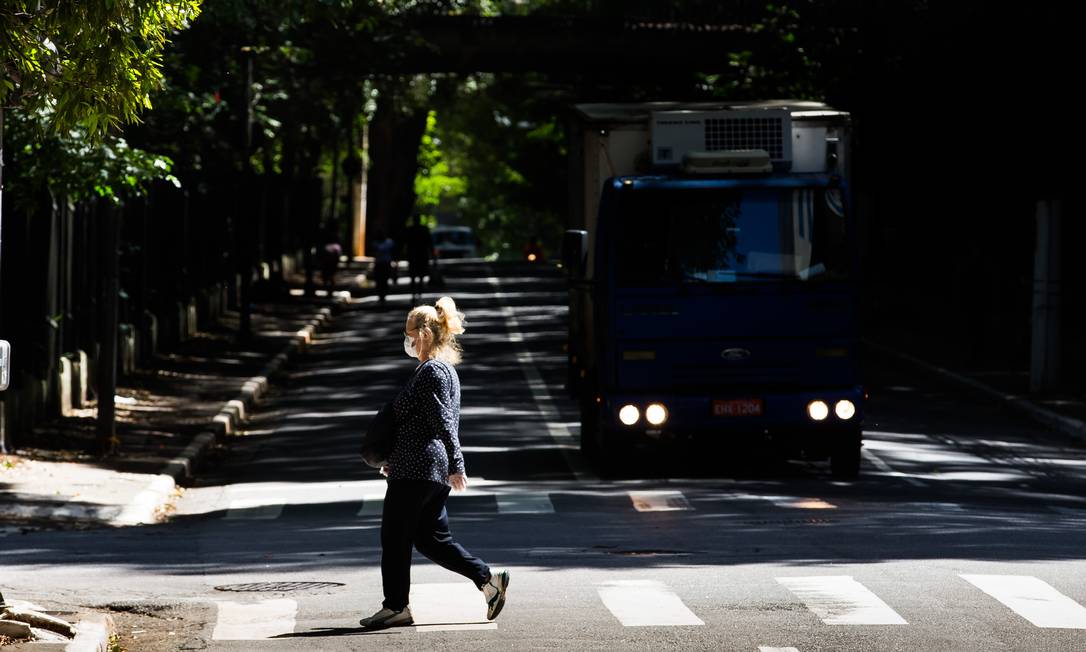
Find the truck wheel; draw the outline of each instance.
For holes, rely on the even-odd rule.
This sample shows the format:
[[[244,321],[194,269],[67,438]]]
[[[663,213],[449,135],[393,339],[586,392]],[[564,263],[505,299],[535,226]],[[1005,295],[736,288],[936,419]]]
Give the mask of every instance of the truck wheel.
[[[621,473],[626,463],[626,456],[623,450],[616,444],[614,432],[600,424],[599,408],[595,405],[588,403],[581,403],[581,428],[580,445],[582,453],[604,477],[613,477]]]
[[[839,478],[856,478],[859,474],[861,455],[861,439],[859,431],[845,435],[836,442],[831,452],[830,463],[832,476]]]

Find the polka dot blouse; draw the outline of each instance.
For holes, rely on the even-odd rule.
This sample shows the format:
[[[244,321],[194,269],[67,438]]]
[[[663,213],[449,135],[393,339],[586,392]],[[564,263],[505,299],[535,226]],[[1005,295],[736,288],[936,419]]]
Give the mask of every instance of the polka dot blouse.
[[[464,461],[458,438],[458,430],[460,407],[460,386],[458,376],[454,368],[445,362],[431,359],[422,363],[393,403],[397,426],[394,448],[389,459],[390,479],[405,479],[428,480],[448,485],[448,474],[465,472]]]

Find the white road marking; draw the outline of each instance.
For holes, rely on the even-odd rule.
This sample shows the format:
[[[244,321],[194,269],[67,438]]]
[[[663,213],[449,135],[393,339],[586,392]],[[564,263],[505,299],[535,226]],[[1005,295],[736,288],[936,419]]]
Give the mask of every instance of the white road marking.
[[[265,500],[257,498],[250,499],[237,499],[230,501],[228,510],[223,520],[272,520],[278,518],[283,510],[284,504],[266,504]]]
[[[620,622],[624,626],[699,626],[705,624],[664,584],[656,581],[636,580],[624,580],[605,583],[596,590],[604,604]]]
[[[795,509],[836,509],[837,506],[819,498],[786,497],[779,500],[772,500],[773,504],[780,507]]]
[[[499,513],[506,514],[547,513],[554,513],[555,509],[547,493],[538,494],[497,494],[496,499]]]
[[[548,433],[557,445],[568,467],[578,481],[588,481],[597,479],[587,468],[581,458],[574,451],[579,450],[579,442],[573,437],[568,426],[563,422],[551,396],[550,391],[534,363],[534,357],[530,351],[517,351],[516,357],[530,389],[538,410],[542,416]],[[524,336],[519,330],[519,324],[513,309],[507,305],[503,305],[502,310],[503,319],[509,331],[511,342],[524,342]],[[488,277],[487,282],[492,286],[495,299],[503,303],[505,295],[500,290],[500,280],[496,277]]]
[[[813,577],[780,577],[776,580],[791,591],[804,602],[806,606],[827,624],[834,625],[859,625],[908,624],[905,620],[877,596],[850,576],[815,576]]]
[[[388,482],[382,478],[373,480],[352,481],[302,482],[271,482],[241,483],[228,486],[222,494],[223,498],[215,501],[212,506],[219,510],[224,503],[229,511],[223,518],[230,520],[268,520],[280,517],[284,507],[290,505],[329,505],[337,503],[356,503],[359,496],[383,495]]]
[[[381,516],[383,512],[383,502],[384,494],[371,494],[363,496],[363,507],[358,511],[357,516]]]
[[[915,510],[946,512],[953,512],[958,513],[966,511],[966,507],[958,503],[942,502],[905,502],[903,503],[897,503],[899,507],[908,511],[917,511]]]
[[[798,648],[792,647],[777,647],[759,646],[759,652],[799,652]]]
[[[217,602],[218,615],[213,634],[214,640],[259,640],[294,632],[297,612],[297,602],[289,599],[264,600],[255,604],[244,604],[225,601]]]
[[[635,509],[640,512],[657,511],[677,511],[692,510],[692,507],[681,492],[672,490],[656,490],[654,491],[631,491],[627,492]]]
[[[890,476],[902,478],[906,483],[915,486],[926,486],[923,482],[903,473],[896,471],[869,449],[866,443],[861,452],[863,457],[875,465],[877,469]]]
[[[416,631],[424,632],[439,631],[487,630],[497,629],[497,623],[486,620],[486,603],[482,592],[468,581],[452,583],[411,584],[411,609]]]
[[[1049,509],[1063,515],[1082,518],[1086,517],[1086,509],[1080,508],[1073,508],[1058,506],[1050,506]]]
[[[1086,629],[1086,608],[1060,592],[1042,580],[1031,576],[960,574],[961,577],[997,600],[1038,627],[1051,628]]]

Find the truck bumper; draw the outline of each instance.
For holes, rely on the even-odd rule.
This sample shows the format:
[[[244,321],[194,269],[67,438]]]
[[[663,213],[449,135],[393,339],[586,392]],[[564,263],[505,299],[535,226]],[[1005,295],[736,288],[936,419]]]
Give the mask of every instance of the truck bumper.
[[[864,393],[862,387],[853,387],[783,392],[718,393],[697,395],[639,394],[617,394],[609,396],[603,401],[602,421],[617,440],[642,436],[657,438],[686,437],[711,438],[726,442],[769,440],[792,443],[801,448],[831,445],[842,437],[853,436],[859,432],[863,417]],[[646,411],[651,404],[663,404],[668,418],[657,426],[647,421]],[[808,414],[808,406],[814,401],[823,401],[828,413],[823,420],[815,420]],[[618,417],[622,408],[631,405],[637,409],[639,419],[628,426]],[[838,401],[850,401],[855,411],[849,419],[843,419],[834,412]]]

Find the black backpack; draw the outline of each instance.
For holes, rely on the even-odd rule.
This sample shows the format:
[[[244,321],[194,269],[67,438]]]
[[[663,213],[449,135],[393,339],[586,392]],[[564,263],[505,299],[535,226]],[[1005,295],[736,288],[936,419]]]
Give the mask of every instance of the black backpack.
[[[371,467],[379,469],[387,464],[394,445],[396,430],[396,418],[391,400],[380,409],[371,422],[363,437],[360,453],[365,463]]]

